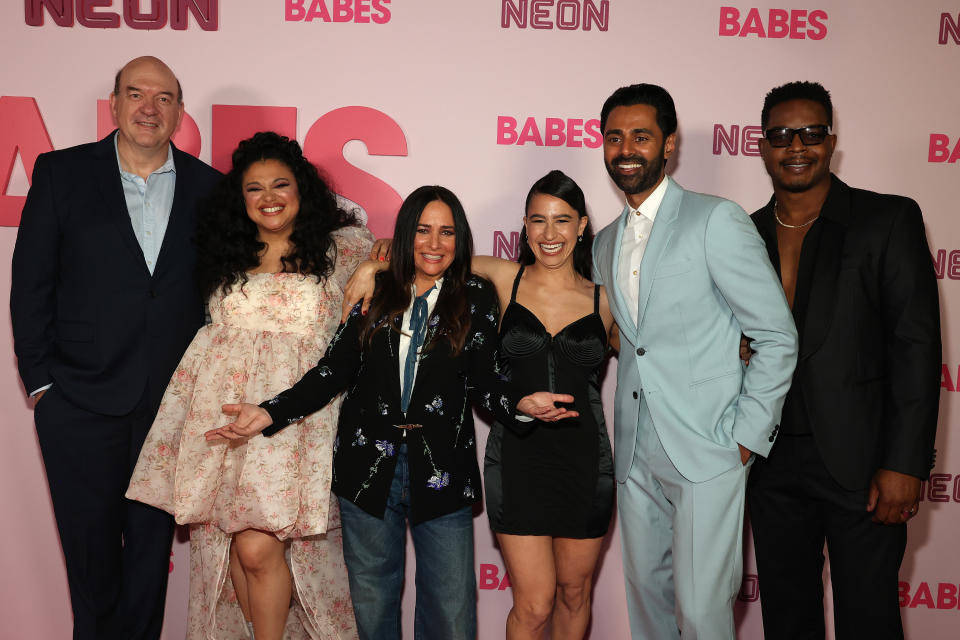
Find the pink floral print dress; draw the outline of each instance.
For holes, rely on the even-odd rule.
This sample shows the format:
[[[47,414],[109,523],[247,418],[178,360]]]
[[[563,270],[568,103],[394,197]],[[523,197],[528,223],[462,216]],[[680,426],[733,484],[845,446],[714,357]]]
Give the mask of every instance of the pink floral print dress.
[[[235,284],[229,294],[215,293],[208,302],[212,322],[197,333],[170,381],[157,416],[143,446],[126,496],[172,513],[179,524],[190,524],[190,595],[187,639],[208,640],[246,638],[245,625],[229,575],[229,551],[233,533],[250,528],[269,531],[288,543],[286,553],[293,580],[293,598],[285,639],[344,639],[357,637],[342,550],[339,511],[331,489],[332,459],[340,399],[269,439],[259,435],[243,442],[207,443],[203,433],[229,421],[221,412],[221,404],[240,402],[258,403],[292,386],[321,358],[339,323],[344,286],[358,263],[367,257],[374,237],[364,227],[347,227],[334,232],[338,256],[335,271],[322,283],[314,277],[288,273],[250,275],[242,289]]]

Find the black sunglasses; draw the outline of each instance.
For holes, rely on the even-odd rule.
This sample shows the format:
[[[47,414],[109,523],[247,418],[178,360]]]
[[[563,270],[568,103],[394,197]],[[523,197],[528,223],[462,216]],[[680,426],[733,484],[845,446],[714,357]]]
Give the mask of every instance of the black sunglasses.
[[[799,135],[802,143],[805,145],[818,145],[824,142],[829,133],[829,125],[812,125],[804,127],[792,129],[787,127],[779,127],[767,129],[763,134],[772,147],[787,147],[791,145],[795,136]]]

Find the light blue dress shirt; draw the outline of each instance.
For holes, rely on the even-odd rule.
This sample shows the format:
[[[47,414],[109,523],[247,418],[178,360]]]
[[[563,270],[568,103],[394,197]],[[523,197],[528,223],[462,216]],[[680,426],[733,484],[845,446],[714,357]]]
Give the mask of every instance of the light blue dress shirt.
[[[117,160],[125,199],[133,230],[144,255],[144,259],[149,272],[153,274],[170,216],[175,191],[176,171],[171,148],[168,144],[168,153],[166,162],[148,176],[146,180],[135,174],[125,171],[121,164],[118,149]],[[116,135],[114,141],[116,150],[117,142]]]

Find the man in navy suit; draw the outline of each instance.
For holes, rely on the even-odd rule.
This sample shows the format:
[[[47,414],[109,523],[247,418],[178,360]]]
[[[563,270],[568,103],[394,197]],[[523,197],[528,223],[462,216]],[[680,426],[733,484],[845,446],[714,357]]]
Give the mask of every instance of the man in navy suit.
[[[166,512],[123,498],[130,475],[169,378],[203,318],[202,301],[193,279],[194,255],[191,241],[198,203],[216,184],[220,173],[174,147],[170,140],[184,113],[180,83],[163,61],[145,56],[131,61],[118,72],[109,104],[119,129],[100,141],[44,154],[37,159],[13,254],[11,312],[19,372],[27,392],[36,399],[35,421],[66,564],[73,611],[75,640],[160,638],[174,522]]]

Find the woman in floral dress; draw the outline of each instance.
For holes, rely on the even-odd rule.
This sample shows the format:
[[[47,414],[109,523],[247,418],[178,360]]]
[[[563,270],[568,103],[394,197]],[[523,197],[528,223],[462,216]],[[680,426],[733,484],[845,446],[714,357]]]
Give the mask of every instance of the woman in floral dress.
[[[233,168],[222,182],[198,228],[198,277],[208,299],[211,322],[198,332],[170,382],[157,417],[143,447],[126,496],[170,511],[180,524],[190,523],[191,564],[188,639],[243,639],[250,627],[258,640],[356,638],[356,632],[342,552],[339,509],[331,494],[331,469],[339,400],[272,438],[251,438],[212,447],[203,433],[224,423],[220,403],[263,399],[291,386],[320,359],[337,326],[345,281],[369,250],[373,236],[351,214],[338,207],[335,197],[295,142],[273,133],[259,133],[239,145],[233,156]]]
[[[400,599],[403,585],[405,537],[408,521],[416,553],[415,637],[424,640],[474,640],[476,636],[476,583],[473,558],[472,504],[481,498],[471,399],[507,422],[519,411],[548,421],[577,414],[554,406],[554,402],[572,402],[572,396],[539,392],[520,398],[496,371],[498,303],[492,284],[470,274],[472,239],[463,209],[455,195],[443,187],[429,186],[416,189],[401,206],[394,231],[391,270],[383,273],[368,316],[355,309],[333,338],[324,358],[295,385],[261,404],[227,404],[223,412],[237,416],[234,423],[210,432],[209,439],[241,442],[262,431],[271,443],[346,387],[334,459],[334,487],[343,513],[344,549],[360,637],[365,640],[397,640],[400,636]]]

